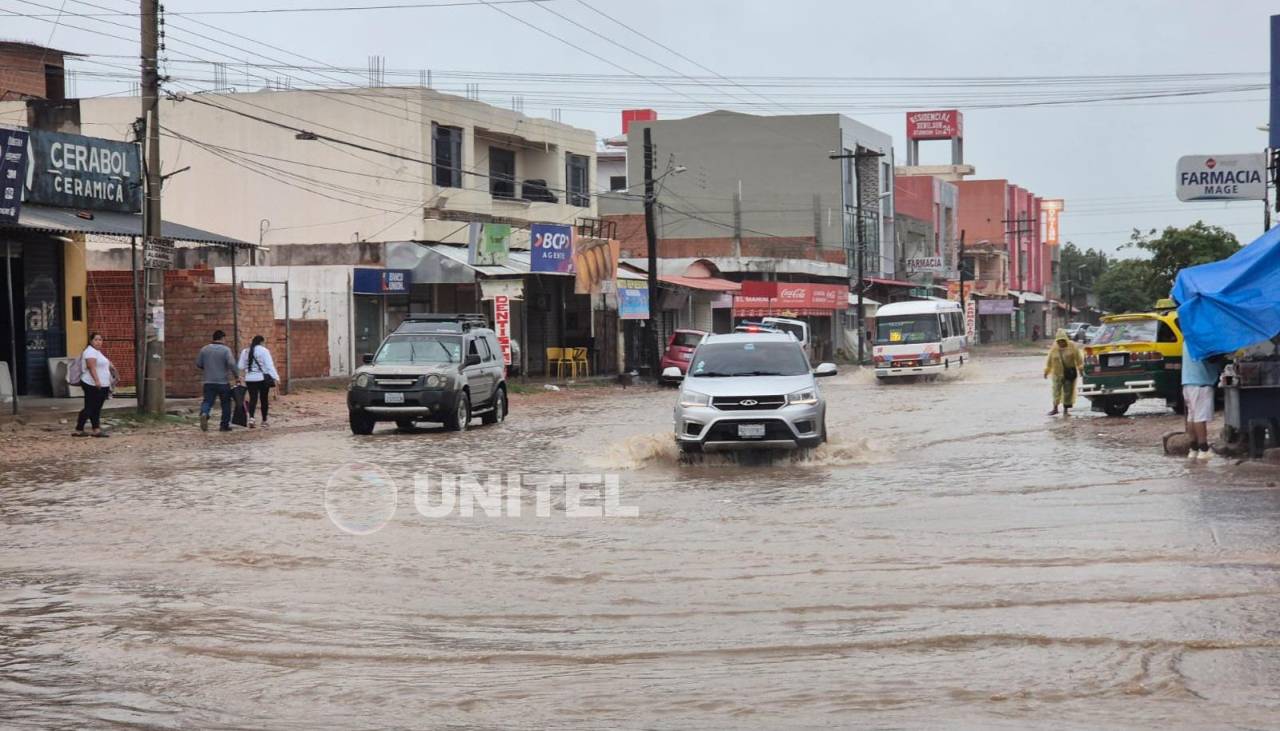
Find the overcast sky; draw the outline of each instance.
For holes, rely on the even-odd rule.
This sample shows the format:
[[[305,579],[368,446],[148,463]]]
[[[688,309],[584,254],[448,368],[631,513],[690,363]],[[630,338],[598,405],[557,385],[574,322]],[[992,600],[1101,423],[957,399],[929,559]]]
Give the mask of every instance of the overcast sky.
[[[371,55],[381,55],[389,71],[433,69],[433,83],[460,89],[466,81],[442,71],[710,76],[690,60],[737,81],[741,77],[976,77],[1077,76],[1267,72],[1269,14],[1280,13],[1280,0],[1101,2],[1044,3],[1008,0],[974,2],[777,0],[553,0],[547,3],[330,13],[170,17],[170,59],[190,57],[310,64],[295,53],[335,66],[364,69]],[[965,107],[966,162],[976,166],[979,178],[1006,178],[1046,197],[1066,198],[1063,238],[1114,252],[1130,229],[1189,224],[1197,219],[1227,227],[1246,243],[1262,231],[1262,203],[1180,204],[1174,196],[1174,164],[1180,155],[1260,151],[1266,144],[1267,91],[1079,105],[984,109]],[[525,95],[524,112],[545,117],[551,106],[561,109],[563,121],[594,130],[600,138],[618,134],[621,106],[656,106],[661,118],[688,116],[699,106],[783,113],[783,109],[842,112],[894,135],[899,165],[905,162],[904,112],[941,107],[942,99],[988,102],[990,91],[956,86],[927,97],[916,82],[889,83],[874,91],[882,98],[833,98],[836,87],[783,85],[745,89],[712,77],[711,81],[667,88],[605,80],[594,86],[564,81],[537,86],[526,79],[488,78],[476,81],[484,98],[509,104],[511,95]],[[103,10],[67,0],[63,24],[0,15],[0,35],[85,53],[136,55],[137,18],[71,16]],[[403,3],[407,0],[166,0],[167,12]],[[0,11],[53,15],[64,0],[0,0]],[[80,96],[125,91],[124,82],[80,77],[75,87]],[[1072,99],[1115,88],[1102,81],[1084,81],[1062,93]],[[923,152],[924,163],[949,162],[947,143],[932,143]],[[251,71],[276,76],[293,74],[319,84],[336,72]],[[124,0],[86,0],[93,5],[134,12],[138,4]],[[1013,101],[1027,101],[1043,91],[1023,84],[1008,91]],[[662,49],[591,10],[600,10],[670,48]],[[196,20],[279,47],[275,50],[196,24]],[[173,64],[171,73],[212,77],[210,69]],[[256,55],[193,36],[193,32],[221,38]],[[233,63],[227,84],[244,86]],[[506,16],[504,11],[538,26],[560,40]],[[132,60],[92,57],[95,61],[130,65]],[[75,68],[111,72],[111,68],[83,63]],[[589,28],[590,32],[553,15],[552,10]],[[392,73],[387,82],[417,83]],[[85,33],[71,24],[121,38]],[[638,56],[609,43],[608,38],[632,49]]]

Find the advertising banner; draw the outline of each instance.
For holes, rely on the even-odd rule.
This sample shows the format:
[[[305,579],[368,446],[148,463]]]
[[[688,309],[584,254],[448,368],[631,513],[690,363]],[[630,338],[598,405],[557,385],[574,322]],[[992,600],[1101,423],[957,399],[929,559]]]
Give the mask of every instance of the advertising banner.
[[[574,251],[573,255],[575,279],[575,294],[595,294],[603,291],[603,282],[615,278],[620,254],[620,241],[613,239],[600,239],[580,237],[574,239]]]
[[[1060,234],[1059,219],[1061,212],[1065,210],[1065,201],[1061,199],[1047,199],[1041,201],[1041,210],[1045,223],[1044,244],[1049,245],[1058,245],[1060,241]]]
[[[909,273],[915,273],[944,274],[946,270],[943,257],[937,256],[931,256],[927,257],[912,257],[905,260],[906,268]]]
[[[978,302],[978,307],[977,312],[981,315],[1012,315],[1014,312],[1014,302],[1010,299],[983,299]]]
[[[353,272],[352,281],[352,291],[356,294],[379,295],[405,295],[409,294],[412,277],[412,270],[398,269],[355,268]]]
[[[507,224],[479,223],[471,223],[470,228],[468,263],[473,266],[500,266],[507,264],[510,247],[511,226]]]
[[[76,209],[103,210],[131,213],[141,212],[143,196],[141,168],[138,147],[134,144],[68,134],[31,130],[29,139],[30,161],[28,169],[26,202]]]
[[[531,271],[535,273],[549,273],[570,274],[574,273],[573,249],[574,239],[573,227],[567,225],[533,224],[531,228]]]
[[[619,319],[649,319],[649,293],[647,283],[643,280],[618,279],[617,284],[619,311]]]
[[[510,368],[513,361],[510,331],[510,303],[508,297],[500,295],[494,298],[494,314],[495,332],[502,351],[503,360],[505,365]]]
[[[23,131],[0,129],[0,223],[16,224],[20,215],[27,164],[28,133]]]
[[[848,308],[848,287],[844,285],[817,283],[794,283],[781,282],[769,284],[777,284],[776,296],[770,297],[735,295],[733,308],[740,310],[751,309],[792,310],[808,309],[819,310],[843,310]]]
[[[951,139],[963,136],[961,111],[954,110],[943,110],[912,112],[907,112],[907,139],[912,140],[940,140]]]
[[[1194,155],[1181,157],[1177,164],[1177,196],[1180,201],[1227,200],[1266,200],[1266,156],[1261,153],[1228,155]]]

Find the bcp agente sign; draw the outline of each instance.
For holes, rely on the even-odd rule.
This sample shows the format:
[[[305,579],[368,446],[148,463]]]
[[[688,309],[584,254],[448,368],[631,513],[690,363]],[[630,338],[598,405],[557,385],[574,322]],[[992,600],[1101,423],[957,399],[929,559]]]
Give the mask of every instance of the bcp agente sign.
[[[1230,200],[1266,200],[1266,156],[1260,153],[1225,155],[1194,155],[1181,157],[1177,164],[1177,198],[1182,201]]]

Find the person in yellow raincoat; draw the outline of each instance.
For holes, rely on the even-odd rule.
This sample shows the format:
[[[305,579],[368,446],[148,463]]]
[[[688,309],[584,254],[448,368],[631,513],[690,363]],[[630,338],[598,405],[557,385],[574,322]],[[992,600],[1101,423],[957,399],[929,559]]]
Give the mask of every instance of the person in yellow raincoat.
[[[1069,416],[1069,409],[1075,405],[1076,385],[1083,368],[1083,359],[1079,348],[1070,340],[1065,329],[1058,329],[1053,346],[1049,349],[1044,370],[1044,377],[1052,379],[1053,408],[1048,414],[1052,416],[1058,414],[1059,405],[1062,406],[1064,416]]]

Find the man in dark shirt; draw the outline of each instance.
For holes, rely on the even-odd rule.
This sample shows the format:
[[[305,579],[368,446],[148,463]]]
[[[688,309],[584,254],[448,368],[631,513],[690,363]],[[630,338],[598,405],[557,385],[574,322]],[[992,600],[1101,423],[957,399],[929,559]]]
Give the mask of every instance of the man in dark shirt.
[[[230,348],[223,343],[225,332],[217,329],[212,336],[212,342],[201,349],[195,363],[197,368],[203,371],[203,400],[200,411],[200,429],[207,432],[210,415],[215,397],[220,400],[221,409],[220,432],[230,432],[232,385],[239,377],[236,361]]]

